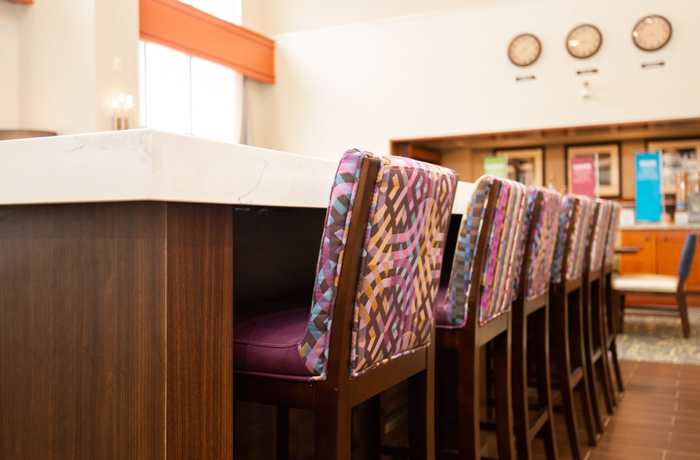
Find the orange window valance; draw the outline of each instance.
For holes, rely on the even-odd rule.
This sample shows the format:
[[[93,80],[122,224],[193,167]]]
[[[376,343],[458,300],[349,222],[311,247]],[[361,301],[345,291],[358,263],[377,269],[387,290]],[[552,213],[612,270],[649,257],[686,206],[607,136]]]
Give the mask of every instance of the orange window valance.
[[[144,40],[160,44],[231,68],[246,76],[268,83],[275,83],[274,60],[274,41],[267,37],[223,20],[176,0],[139,0],[140,20],[140,37]]]

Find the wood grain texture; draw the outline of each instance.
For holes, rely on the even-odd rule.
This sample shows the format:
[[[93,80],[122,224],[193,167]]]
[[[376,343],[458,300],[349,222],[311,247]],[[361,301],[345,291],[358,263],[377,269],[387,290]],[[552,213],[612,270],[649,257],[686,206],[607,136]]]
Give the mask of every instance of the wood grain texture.
[[[0,207],[0,459],[161,459],[165,457],[165,249],[165,205],[161,203],[107,203]]]
[[[232,206],[176,203],[167,203],[167,261],[168,267],[167,284],[168,364],[167,387],[167,459],[229,459],[233,457],[233,255]]]

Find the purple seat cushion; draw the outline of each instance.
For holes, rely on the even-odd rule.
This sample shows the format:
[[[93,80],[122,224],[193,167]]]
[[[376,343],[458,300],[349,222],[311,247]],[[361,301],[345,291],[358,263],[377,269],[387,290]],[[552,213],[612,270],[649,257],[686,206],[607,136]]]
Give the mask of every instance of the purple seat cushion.
[[[444,308],[449,287],[450,286],[444,285],[440,285],[438,290],[436,306],[436,325],[439,329],[442,325],[443,327],[452,328],[452,319],[448,317],[447,313]]]
[[[303,361],[299,351],[299,346],[306,333],[309,317],[309,308],[301,308],[252,319],[234,326],[234,370],[239,371],[291,376],[300,376],[309,377],[313,375]]]

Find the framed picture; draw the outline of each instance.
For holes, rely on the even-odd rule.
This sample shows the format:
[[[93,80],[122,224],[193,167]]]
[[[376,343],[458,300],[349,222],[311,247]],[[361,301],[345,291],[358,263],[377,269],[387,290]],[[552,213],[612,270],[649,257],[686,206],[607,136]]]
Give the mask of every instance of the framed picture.
[[[693,172],[698,170],[697,163],[697,156],[700,151],[700,139],[688,139],[684,140],[647,141],[647,150],[651,152],[661,151],[663,164],[663,186],[664,194],[674,194],[676,191],[676,175],[680,172]]]
[[[567,146],[566,151],[566,158],[567,170],[566,174],[567,182],[567,190],[571,192],[572,159],[578,156],[589,156],[598,153],[598,171],[599,193],[599,197],[619,197],[621,193],[620,152],[620,148],[619,144],[603,144],[599,145],[589,145]]]
[[[544,186],[544,148],[532,148],[529,149],[495,150],[495,156],[503,156],[507,157],[508,167],[508,179],[517,181],[527,186],[533,185],[538,186]]]

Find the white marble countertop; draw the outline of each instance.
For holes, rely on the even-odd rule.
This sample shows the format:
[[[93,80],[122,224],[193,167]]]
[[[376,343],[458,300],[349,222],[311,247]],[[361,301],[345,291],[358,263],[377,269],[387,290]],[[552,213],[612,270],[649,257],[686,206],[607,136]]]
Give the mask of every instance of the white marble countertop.
[[[133,130],[6,141],[0,142],[0,205],[124,201],[171,201],[270,206],[327,208],[330,190],[338,162],[317,158],[169,133],[148,129]],[[473,185],[460,181],[453,210],[457,214],[462,214],[467,206]]]

